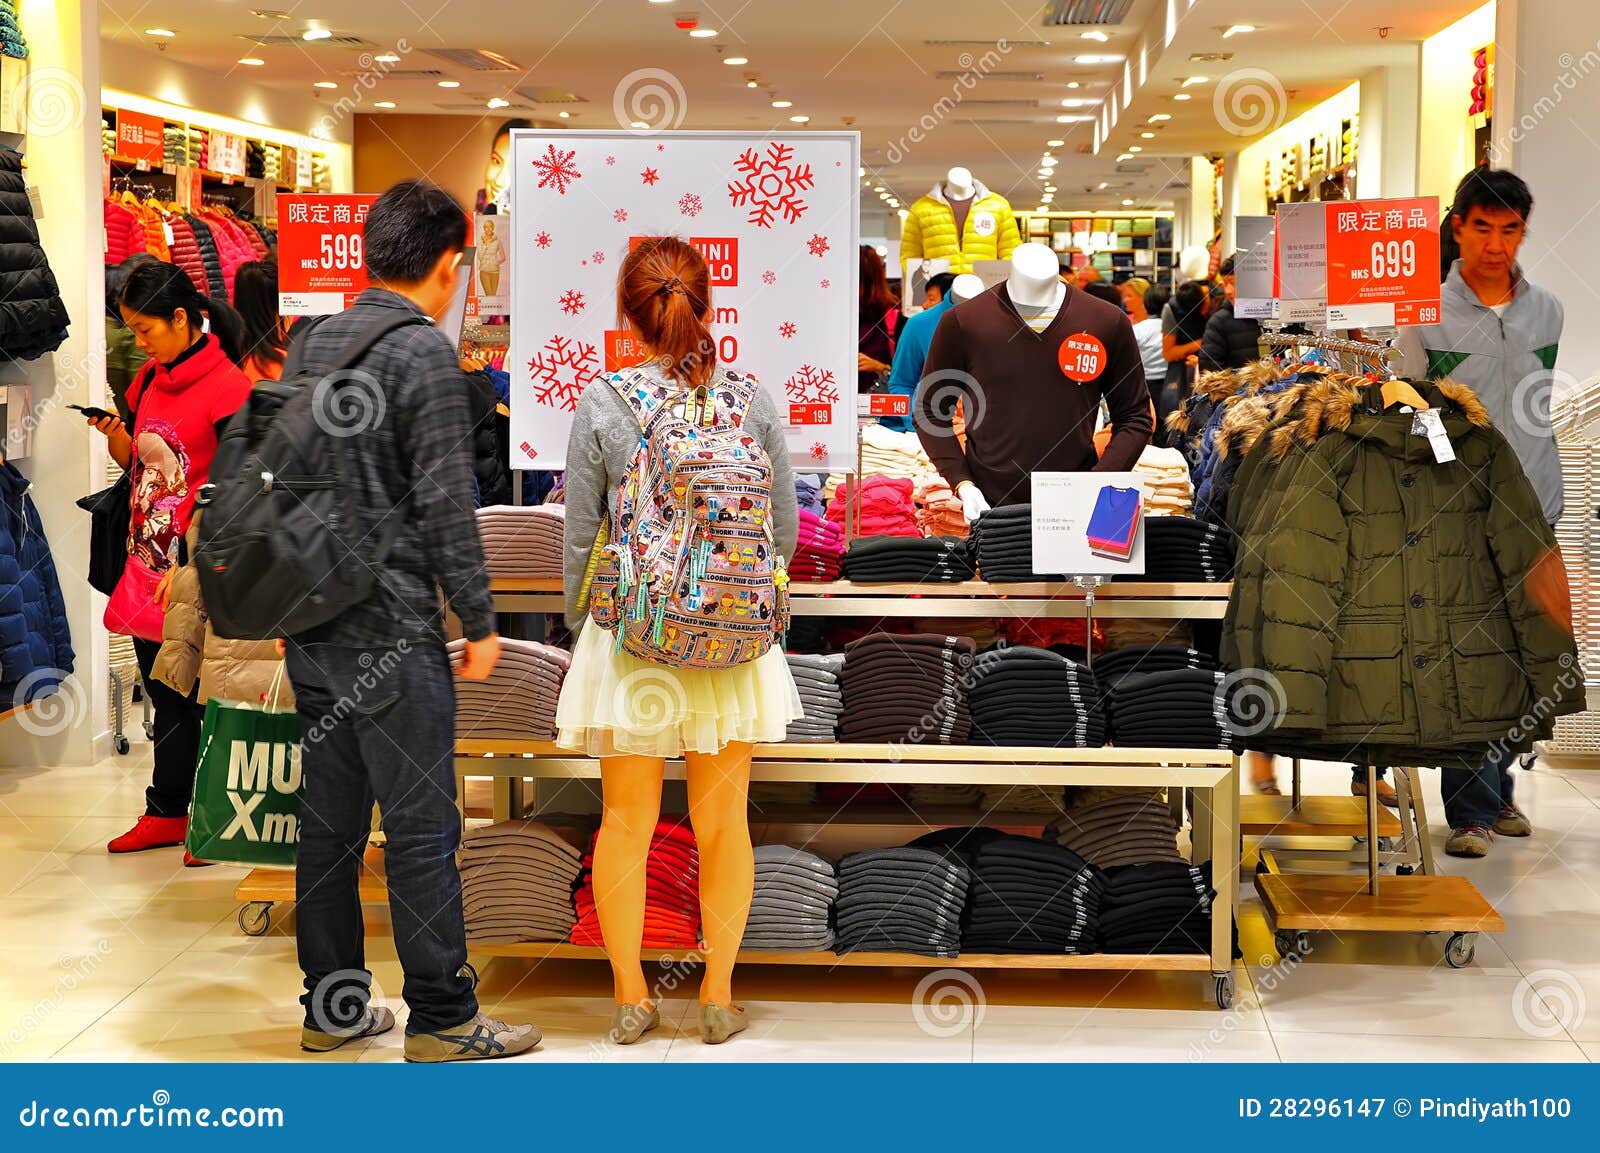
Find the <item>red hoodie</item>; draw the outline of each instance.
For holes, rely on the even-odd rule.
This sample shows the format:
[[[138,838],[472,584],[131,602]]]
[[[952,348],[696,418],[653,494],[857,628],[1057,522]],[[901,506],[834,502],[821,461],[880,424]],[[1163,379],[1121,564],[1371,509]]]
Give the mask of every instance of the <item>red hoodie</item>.
[[[217,426],[240,408],[252,386],[247,376],[227,358],[215,336],[207,335],[170,366],[150,361],[130,388],[129,403],[137,411],[134,430],[129,551],[159,575],[176,561],[179,541],[187,531],[199,488],[206,483],[218,441]]]

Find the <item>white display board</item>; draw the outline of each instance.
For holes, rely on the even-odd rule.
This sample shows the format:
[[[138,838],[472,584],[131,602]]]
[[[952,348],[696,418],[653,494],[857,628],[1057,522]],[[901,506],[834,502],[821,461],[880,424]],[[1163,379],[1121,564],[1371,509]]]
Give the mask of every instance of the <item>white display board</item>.
[[[583,389],[636,347],[616,312],[616,273],[635,238],[674,234],[696,245],[711,264],[718,362],[759,377],[787,419],[790,455],[814,469],[855,468],[859,195],[859,134],[854,132],[747,132],[515,130],[511,148],[511,345],[506,367],[511,376],[511,467],[563,469],[573,410]]]
[[[1070,577],[1144,573],[1144,531],[1142,521],[1135,535],[1130,556],[1123,560],[1092,551],[1085,532],[1102,488],[1139,489],[1148,501],[1148,488],[1138,473],[1092,471],[1072,473],[1038,472],[1031,474],[1032,540],[1033,567],[1036,575]]]

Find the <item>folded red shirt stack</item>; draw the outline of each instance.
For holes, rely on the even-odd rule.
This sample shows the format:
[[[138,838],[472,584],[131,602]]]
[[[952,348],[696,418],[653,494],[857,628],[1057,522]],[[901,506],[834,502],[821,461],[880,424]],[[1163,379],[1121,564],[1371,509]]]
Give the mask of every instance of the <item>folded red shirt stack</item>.
[[[910,479],[873,474],[866,477],[861,487],[861,504],[855,536],[891,536],[922,537],[923,533],[916,520],[913,497],[914,485]],[[827,520],[842,525],[846,523],[847,503],[854,498],[854,481],[839,486],[826,511]]]
[[[845,550],[843,531],[839,526],[818,516],[807,508],[800,508],[798,538],[794,558],[788,563],[787,570],[791,581],[830,582],[839,579],[841,557]]]
[[[693,832],[681,819],[662,818],[653,834],[646,866],[646,901],[643,946],[647,948],[697,948],[700,942],[700,914],[698,884],[698,857]],[[575,945],[604,946],[594,895],[592,851],[583,861],[585,871],[574,899],[578,918],[569,940]]]

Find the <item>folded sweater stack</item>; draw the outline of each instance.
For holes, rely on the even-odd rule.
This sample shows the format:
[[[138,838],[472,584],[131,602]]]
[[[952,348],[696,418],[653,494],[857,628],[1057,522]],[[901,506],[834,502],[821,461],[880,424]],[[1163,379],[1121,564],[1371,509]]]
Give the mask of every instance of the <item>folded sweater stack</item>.
[[[477,509],[477,520],[490,578],[525,578],[558,579],[563,577],[564,505],[511,506],[494,505]]]
[[[844,705],[839,676],[844,664],[843,654],[821,655],[787,653],[786,659],[800,695],[805,714],[801,719],[789,722],[785,740],[792,742],[836,742],[839,721]]]
[[[698,856],[693,834],[685,821],[664,818],[656,824],[646,862],[646,901],[643,946],[647,948],[694,948],[699,946],[700,914],[698,884]],[[578,919],[569,938],[573,944],[604,947],[594,894],[591,852],[583,862],[586,871],[574,899]]]
[[[861,485],[860,507],[854,530],[856,536],[898,536],[920,538],[922,533],[916,522],[913,501],[913,485],[911,480],[880,475],[867,475]],[[840,486],[831,498],[826,511],[826,519],[842,527],[847,523],[847,506],[854,497],[856,483],[852,480]]]
[[[987,651],[979,656],[968,697],[974,745],[1098,748],[1106,743],[1107,725],[1100,701],[1101,691],[1094,672],[1085,665],[1045,648],[1009,647]]]
[[[510,820],[465,832],[458,857],[467,939],[474,944],[568,940],[576,920],[572,894],[583,868],[581,853],[554,830],[536,821]]]
[[[556,735],[555,715],[562,684],[571,659],[568,650],[530,641],[502,637],[500,658],[487,679],[475,680],[455,679],[455,719],[457,739],[495,739],[552,741]],[[446,644],[452,665],[459,665],[467,643],[462,638]]]
[[[1145,546],[1145,574],[1140,579],[1151,581],[1196,582],[1223,582],[1231,579],[1234,557],[1230,531],[1224,526],[1204,524],[1188,516],[1151,517],[1143,526]]]
[[[786,564],[789,577],[792,581],[814,582],[832,582],[839,579],[841,562],[845,549],[843,531],[839,526],[802,506],[799,512],[799,526],[795,556]]]
[[[964,538],[970,535],[970,531],[962,503],[941,476],[919,482],[914,492],[916,507],[915,518],[924,535],[929,537],[946,536]]]
[[[973,526],[972,536],[976,543],[978,566],[983,579],[990,582],[1026,582],[1060,579],[1033,572],[1031,512],[1031,503],[994,508],[983,514]]]
[[[1107,872],[1100,910],[1101,943],[1105,952],[1124,954],[1209,953],[1212,903],[1216,896],[1211,884],[1210,863],[1195,867],[1181,862],[1163,862],[1114,868]]]
[[[1145,516],[1190,515],[1194,500],[1194,490],[1187,461],[1182,452],[1176,449],[1152,446],[1145,447],[1133,470],[1143,482],[1144,495],[1143,510]]]
[[[822,494],[823,478],[816,474],[796,474],[795,478],[797,503],[801,510],[808,510],[820,518],[825,514],[826,502]]]
[[[863,536],[852,541],[844,556],[841,571],[846,579],[860,583],[957,583],[973,580],[976,575],[968,541],[956,537],[912,538],[896,536]]]
[[[966,744],[971,730],[966,690],[977,648],[970,638],[929,634],[878,634],[867,635],[848,646],[841,676],[844,705],[841,736],[846,743],[910,742],[934,745]]]
[[[1070,849],[1029,837],[1000,834],[978,847],[973,861],[966,923],[962,938],[962,949],[982,953],[1076,954],[1096,951],[1104,881],[1097,871]]]
[[[1226,749],[1234,747],[1236,725],[1229,719],[1223,673],[1191,668],[1157,672],[1142,672],[1124,676],[1108,687],[1106,696],[1108,717],[1114,743],[1126,747],[1163,747]]]
[[[863,473],[918,480],[939,476],[915,431],[899,432],[877,423],[871,423],[861,433],[861,457]]]
[[[1047,827],[1044,835],[1099,868],[1163,861],[1182,861],[1177,845],[1178,830],[1169,806],[1158,790],[1130,788],[1113,791],[1106,790],[1082,803],[1069,808]]]
[[[839,884],[833,864],[821,856],[801,848],[779,845],[763,845],[755,848],[755,876],[753,897],[742,945],[745,949],[820,951],[834,948],[835,938],[830,922],[832,909],[839,894]]]
[[[969,882],[969,871],[958,854],[947,849],[927,849],[908,846],[857,852],[842,858],[839,871],[839,894],[836,906],[836,951],[841,954],[859,951],[895,951],[935,957],[959,956],[962,918]]]

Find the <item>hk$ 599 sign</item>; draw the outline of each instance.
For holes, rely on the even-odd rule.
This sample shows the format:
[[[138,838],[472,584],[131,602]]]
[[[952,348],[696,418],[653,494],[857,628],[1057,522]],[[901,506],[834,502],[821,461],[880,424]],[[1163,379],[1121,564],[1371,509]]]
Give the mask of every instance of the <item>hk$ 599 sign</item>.
[[[1440,260],[1439,209],[1437,197],[1331,202],[1325,206],[1327,251],[1327,324],[1333,328],[1437,324],[1440,313]]]
[[[646,350],[616,312],[618,270],[630,250],[647,238],[672,234],[693,245],[708,262],[711,290],[710,326],[719,365],[758,376],[785,422],[790,456],[818,468],[854,468],[856,431],[859,136],[853,132],[760,133],[638,130],[634,131],[516,130],[511,145],[511,348],[505,365],[511,376],[512,467],[563,469],[573,412],[583,391],[600,377],[641,361]]]
[[[368,284],[364,266],[364,227],[368,212],[377,197],[371,194],[280,194],[278,200],[279,278],[279,308],[282,315],[323,315],[341,312]]]

